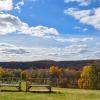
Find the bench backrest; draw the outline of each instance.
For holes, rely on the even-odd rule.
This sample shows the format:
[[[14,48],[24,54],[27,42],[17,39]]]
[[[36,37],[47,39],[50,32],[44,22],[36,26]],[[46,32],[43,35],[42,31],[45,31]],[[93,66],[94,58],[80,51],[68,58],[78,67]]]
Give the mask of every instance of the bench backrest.
[[[0,78],[0,84],[16,84],[22,81],[21,80],[20,78],[12,77],[6,77],[4,78]]]
[[[40,85],[44,85],[48,84],[49,86],[49,79],[47,78],[33,78],[29,80],[26,81],[30,84],[35,84]]]

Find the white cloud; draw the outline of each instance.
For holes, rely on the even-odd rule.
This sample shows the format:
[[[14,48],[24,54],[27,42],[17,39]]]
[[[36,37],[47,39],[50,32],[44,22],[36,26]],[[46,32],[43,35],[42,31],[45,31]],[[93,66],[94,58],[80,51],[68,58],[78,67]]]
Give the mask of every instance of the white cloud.
[[[15,9],[16,10],[20,13],[21,12],[21,8],[25,3],[26,1],[30,2],[29,1],[35,2],[40,0],[18,0],[16,4],[14,4],[14,0],[0,0],[0,11],[7,11]]]
[[[56,40],[60,42],[64,42],[75,43],[80,43],[83,42],[81,43],[92,41],[95,39],[92,37],[83,37],[81,38],[57,38]]]
[[[99,8],[85,10],[80,10],[76,8],[70,8],[64,11],[65,14],[73,16],[74,18],[78,20],[82,23],[85,24],[90,25],[99,30],[100,30],[100,7],[97,7]]]
[[[40,26],[42,25],[34,27],[28,27],[30,26],[26,23],[22,22],[19,18],[12,15],[8,14],[1,13],[0,16],[0,35],[8,34],[11,33],[15,33],[13,32],[20,34],[24,34],[32,36],[42,37],[47,36],[54,36],[59,35],[59,33],[55,28],[51,28],[44,26]]]
[[[5,43],[0,43],[0,51],[1,49],[10,48],[16,48],[16,46],[11,44]]]
[[[13,8],[13,1],[11,0],[0,0],[0,11],[8,10],[12,10]]]
[[[7,55],[7,54],[11,55],[15,55],[22,54],[20,55],[24,54],[29,53],[26,49],[19,47],[16,46],[11,44],[5,43],[0,43],[0,53],[3,54]]]
[[[93,1],[89,0],[64,0],[65,3],[75,2],[79,3],[80,6],[87,6]]]
[[[50,28],[43,26],[37,26],[35,27],[31,27],[28,29],[25,27],[24,27],[22,32],[19,33],[24,34],[28,34],[34,36],[40,37],[47,36],[55,36],[59,35],[59,33],[56,29],[52,28]]]
[[[98,47],[92,47],[92,49],[90,48],[88,44],[83,44],[85,45],[81,44],[80,45],[74,44],[70,45],[63,48],[57,47],[52,48],[38,47],[21,47],[21,46],[19,47],[12,44],[4,43],[0,43],[0,61],[25,61],[40,60],[46,59],[57,60],[80,60],[91,59],[100,58],[100,56],[98,54],[100,53],[99,50],[100,52],[100,47],[96,48]]]
[[[24,0],[19,1],[15,6],[14,9],[15,9],[20,13],[21,12],[21,8],[24,4]]]

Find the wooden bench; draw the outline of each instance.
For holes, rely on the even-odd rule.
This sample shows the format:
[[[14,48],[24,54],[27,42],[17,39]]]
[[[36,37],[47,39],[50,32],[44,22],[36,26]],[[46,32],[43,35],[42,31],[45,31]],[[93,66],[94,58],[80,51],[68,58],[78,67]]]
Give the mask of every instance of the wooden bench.
[[[0,87],[16,87],[20,92],[21,90],[21,82],[19,78],[13,77],[7,77],[5,78],[0,78]]]
[[[28,92],[31,87],[46,87],[49,91],[49,92],[53,91],[51,90],[51,86],[48,82],[48,79],[46,78],[33,78],[30,82],[29,79],[26,83],[26,92]]]

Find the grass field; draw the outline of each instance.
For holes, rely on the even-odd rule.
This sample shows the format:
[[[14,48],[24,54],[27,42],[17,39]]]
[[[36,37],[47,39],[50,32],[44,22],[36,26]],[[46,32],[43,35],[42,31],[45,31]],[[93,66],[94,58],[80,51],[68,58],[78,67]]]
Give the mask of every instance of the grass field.
[[[24,91],[25,89],[25,87],[23,87],[23,92],[0,92],[0,100],[100,100],[100,91],[98,90],[88,90],[76,89],[60,88],[53,88],[54,93],[42,93],[26,92]],[[36,90],[40,89],[44,91],[45,88],[32,88],[32,90]]]

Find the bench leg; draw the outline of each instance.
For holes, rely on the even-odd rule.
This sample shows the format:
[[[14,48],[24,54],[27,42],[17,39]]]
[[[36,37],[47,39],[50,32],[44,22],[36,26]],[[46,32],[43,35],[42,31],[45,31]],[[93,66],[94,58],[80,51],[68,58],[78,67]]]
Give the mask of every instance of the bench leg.
[[[51,87],[49,87],[49,92],[52,92]]]
[[[17,86],[19,87],[15,87],[20,91],[21,91],[21,86]]]
[[[26,92],[29,92],[29,89],[32,87],[28,86],[28,83],[26,83],[26,84]]]
[[[49,90],[49,92],[52,92],[51,87],[50,85],[49,87],[47,87]]]
[[[28,86],[26,86],[26,92],[30,91],[28,90]]]
[[[29,92],[29,89],[32,87],[30,86],[26,86],[26,92]]]
[[[26,80],[26,92],[28,92],[28,82]]]
[[[0,87],[0,93],[1,91],[1,85]]]
[[[19,86],[19,91],[21,91],[21,86]]]
[[[19,91],[21,91],[21,81],[19,84]]]

